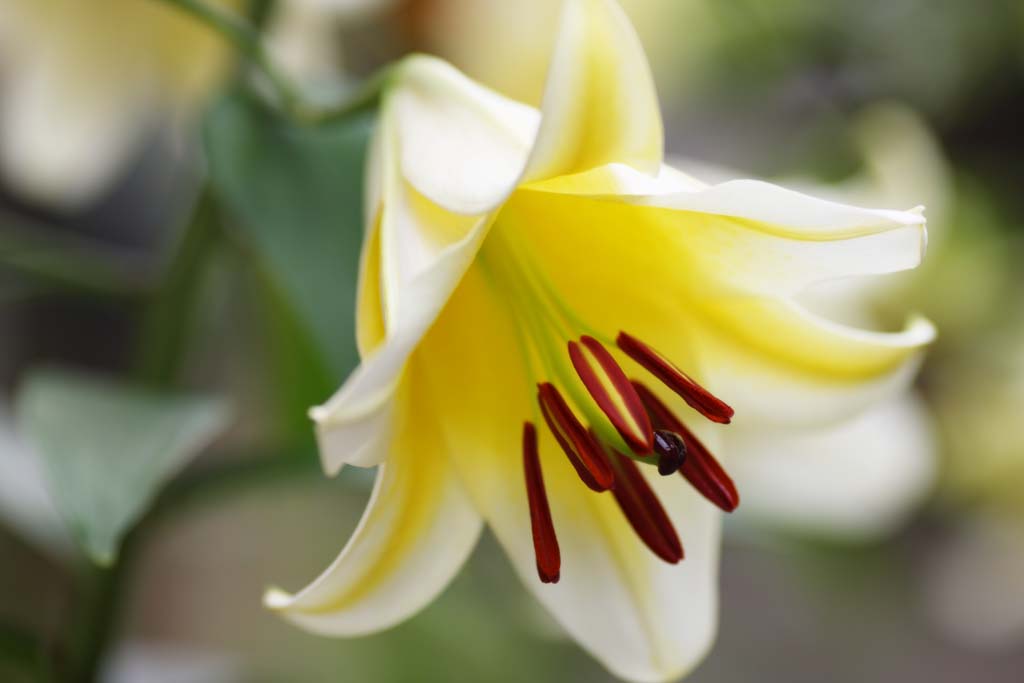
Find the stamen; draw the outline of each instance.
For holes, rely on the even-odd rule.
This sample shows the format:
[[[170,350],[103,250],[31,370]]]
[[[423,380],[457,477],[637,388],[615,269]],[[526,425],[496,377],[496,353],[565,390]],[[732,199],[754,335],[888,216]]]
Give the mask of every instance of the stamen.
[[[621,350],[679,395],[693,408],[713,422],[728,424],[734,413],[733,409],[701,386],[667,359],[649,346],[624,332],[620,332],[616,341]]]
[[[537,571],[540,579],[544,583],[557,583],[560,577],[560,551],[552,520],[538,455],[536,427],[530,422],[525,422],[523,432],[523,461]]]
[[[595,338],[585,335],[579,340],[597,361],[600,370],[594,367],[578,342],[568,342],[569,356],[577,373],[598,406],[634,452],[641,455],[650,453],[654,445],[651,423],[639,397],[621,368],[610,353]],[[608,389],[614,392],[620,401],[615,401]],[[599,372],[604,375],[606,381],[602,381]]]
[[[545,420],[560,446],[566,454],[583,482],[591,489],[598,492],[610,489],[614,483],[614,475],[609,465],[600,452],[600,447],[585,427],[581,424],[554,385],[542,382],[538,387],[538,401]]]
[[[659,429],[654,432],[654,451],[659,455],[658,470],[662,476],[668,476],[678,471],[685,461],[687,453],[687,449],[684,441],[679,434],[665,429]]]
[[[665,429],[680,435],[686,445],[688,456],[680,468],[681,475],[700,493],[711,502],[726,512],[732,512],[739,504],[739,494],[732,480],[719,463],[702,443],[648,387],[634,380],[633,385],[645,406],[656,429]]]
[[[663,560],[672,564],[678,563],[684,556],[683,546],[671,521],[656,495],[634,462],[612,448],[610,456],[616,472],[616,486],[611,490],[617,502],[631,526],[648,548]]]

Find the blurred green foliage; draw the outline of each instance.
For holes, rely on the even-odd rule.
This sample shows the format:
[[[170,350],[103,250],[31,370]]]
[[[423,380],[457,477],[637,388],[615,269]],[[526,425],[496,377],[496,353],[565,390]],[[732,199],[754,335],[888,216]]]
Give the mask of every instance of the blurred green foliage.
[[[257,265],[267,288],[268,313],[275,322],[279,347],[277,355],[287,380],[276,383],[287,396],[283,403],[290,414],[304,422],[305,407],[325,400],[357,362],[354,333],[356,276],[362,235],[362,169],[373,118],[367,114],[317,127],[300,127],[275,114],[246,94],[236,93],[221,98],[207,117],[204,134],[213,188],[227,218],[225,227]]]
[[[189,458],[205,447],[226,425],[228,414],[223,403],[204,397],[167,394],[141,389],[123,383],[54,370],[37,370],[25,380],[20,392],[17,410],[23,434],[37,446],[54,500],[65,521],[90,558],[102,567],[115,563],[121,539],[129,528],[141,517],[163,484],[183,468]]]

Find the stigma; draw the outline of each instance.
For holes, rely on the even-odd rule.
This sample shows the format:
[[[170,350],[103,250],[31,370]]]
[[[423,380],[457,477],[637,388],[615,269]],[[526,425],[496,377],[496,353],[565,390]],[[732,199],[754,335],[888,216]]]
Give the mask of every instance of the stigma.
[[[590,418],[590,424],[584,424],[560,389],[552,381],[537,384],[537,401],[540,414],[560,452],[568,459],[580,481],[596,495],[609,491],[638,539],[661,560],[675,565],[684,558],[683,544],[659,498],[641,471],[644,464],[653,465],[664,478],[678,473],[700,496],[728,513],[740,504],[735,484],[717,460],[671,408],[644,382],[630,378],[609,349],[593,336],[585,335],[566,344],[570,363],[585,391],[568,394],[579,411]],[[538,575],[545,584],[559,581],[562,561],[543,477],[537,429],[531,421],[525,423],[523,433],[523,463]],[[616,340],[619,351],[673,392],[700,415],[716,424],[728,424],[734,415],[732,408],[647,344],[621,331]]]

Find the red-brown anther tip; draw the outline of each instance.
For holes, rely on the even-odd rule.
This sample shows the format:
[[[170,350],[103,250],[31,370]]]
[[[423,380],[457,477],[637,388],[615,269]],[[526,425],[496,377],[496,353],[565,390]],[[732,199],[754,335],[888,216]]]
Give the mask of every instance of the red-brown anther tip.
[[[538,454],[536,428],[531,422],[524,422],[522,443],[524,472],[531,523],[531,528],[538,576],[543,583],[557,583],[560,576],[560,551],[552,520]]]
[[[555,386],[549,383],[540,383],[538,387],[538,401],[543,416],[551,432],[575,469],[580,478],[588,487],[597,492],[609,490],[614,484],[614,475],[612,469],[600,452],[601,447],[576,417]]]
[[[739,494],[732,479],[704,445],[652,391],[640,382],[634,381],[633,385],[648,411],[656,429],[663,429],[679,434],[686,446],[687,456],[679,470],[680,474],[703,496],[725,512],[731,512],[738,507],[740,500]]]
[[[734,414],[733,409],[695,381],[652,347],[624,332],[620,332],[616,340],[619,348],[681,397],[689,405],[711,421],[722,424],[729,424]]]
[[[653,432],[649,418],[638,395],[627,377],[610,352],[594,337],[583,335],[579,342],[568,341],[568,350],[570,359],[579,377],[595,402],[634,453],[641,455],[649,454],[653,447]],[[596,367],[587,356],[580,345],[586,348],[597,362]],[[615,401],[610,391],[619,397],[622,407]],[[601,374],[607,380],[602,381]]]
[[[616,485],[613,489],[613,496],[633,529],[646,546],[660,558],[668,563],[675,564],[683,559],[684,553],[681,541],[671,521],[656,495],[634,462],[613,449],[609,456],[613,461],[616,472]]]

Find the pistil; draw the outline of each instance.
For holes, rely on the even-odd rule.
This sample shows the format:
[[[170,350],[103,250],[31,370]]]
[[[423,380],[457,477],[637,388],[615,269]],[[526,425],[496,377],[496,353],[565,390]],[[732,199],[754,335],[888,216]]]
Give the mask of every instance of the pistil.
[[[687,449],[684,441],[679,434],[665,429],[659,429],[654,432],[654,452],[659,456],[658,465],[658,471],[663,476],[668,476],[678,471],[685,461],[687,454]]]
[[[739,504],[739,494],[732,480],[722,467],[705,446],[659,398],[648,387],[634,380],[633,385],[644,404],[656,429],[665,430],[679,435],[685,444],[688,456],[679,469],[682,476],[700,493],[708,500],[726,512],[732,512]]]

